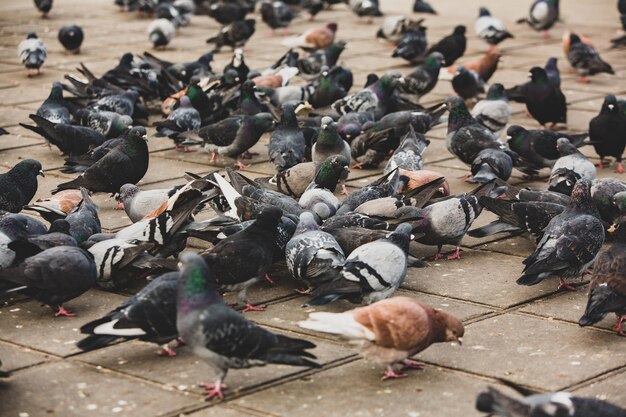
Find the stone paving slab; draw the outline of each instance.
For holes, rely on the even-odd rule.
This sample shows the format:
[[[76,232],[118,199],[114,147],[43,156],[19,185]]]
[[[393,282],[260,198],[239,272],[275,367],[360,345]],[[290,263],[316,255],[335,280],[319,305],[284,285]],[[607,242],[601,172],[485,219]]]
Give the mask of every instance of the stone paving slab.
[[[33,351],[28,348],[19,346],[12,344],[0,342],[0,351],[2,354],[2,371],[14,372],[17,370],[33,366],[52,359],[52,357],[48,355]]]

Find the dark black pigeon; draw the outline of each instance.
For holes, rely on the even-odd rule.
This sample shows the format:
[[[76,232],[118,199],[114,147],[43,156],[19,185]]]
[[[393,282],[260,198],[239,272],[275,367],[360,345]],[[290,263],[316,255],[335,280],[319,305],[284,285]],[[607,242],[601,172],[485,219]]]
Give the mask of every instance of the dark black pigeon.
[[[247,13],[253,10],[242,2],[236,1],[219,1],[212,4],[209,8],[208,15],[213,18],[218,22],[224,25],[227,25],[236,21],[239,21],[244,19]]]
[[[238,291],[238,298],[246,307],[245,311],[252,311],[264,308],[253,306],[248,300],[247,289],[265,277],[273,259],[273,253],[278,231],[277,227],[283,212],[277,207],[268,207],[261,212],[253,224],[245,229],[221,241],[213,248],[200,254],[218,279],[218,284],[221,289],[227,291]]]
[[[144,127],[134,127],[124,142],[113,149],[87,169],[84,173],[74,180],[60,184],[51,192],[54,193],[64,189],[74,189],[83,187],[93,192],[103,192],[116,193],[122,185],[129,183],[135,184],[141,180],[147,171],[149,160],[146,131]]]
[[[430,4],[423,0],[415,0],[414,3],[413,8],[413,12],[416,13],[422,13],[437,14]]]
[[[53,0],[34,0],[35,5],[38,10],[42,13],[42,17],[44,18],[48,17],[48,13],[49,13],[51,9],[53,4]]]
[[[481,150],[472,163],[471,168],[472,177],[467,181],[485,184],[497,178],[505,181],[508,180],[512,172],[513,164],[512,158],[505,152],[498,149],[489,148]]]
[[[440,52],[444,57],[444,66],[450,66],[459,58],[464,54],[466,47],[466,38],[465,34],[466,30],[466,26],[460,25],[455,27],[453,33],[443,38],[438,42],[429,48],[425,55],[429,55],[434,52]]]
[[[305,138],[298,125],[298,121],[294,111],[295,106],[291,104],[287,104],[282,107],[283,112],[281,120],[271,134],[268,148],[269,160],[275,164],[277,172],[282,172],[304,161],[306,148]]]
[[[98,214],[98,207],[93,201],[85,188],[80,189],[83,199],[79,206],[67,215],[65,219],[70,225],[69,233],[79,244],[85,241],[91,236],[101,232],[101,226]]]
[[[316,358],[306,350],[316,347],[313,343],[272,333],[249,321],[224,303],[217,291],[216,277],[220,275],[204,262],[200,256],[188,252],[181,257],[182,265],[179,281],[177,303],[177,326],[180,337],[198,355],[219,371],[215,383],[202,385],[207,389],[207,399],[217,396],[223,398],[223,380],[229,368],[245,368],[264,365],[268,363],[278,363],[298,366],[319,367],[319,365],[306,358]]]
[[[21,126],[38,134],[45,138],[49,143],[58,147],[62,154],[67,155],[82,155],[87,153],[94,148],[100,146],[105,140],[105,136],[101,133],[89,127],[80,126],[62,123],[55,123],[37,115],[30,114],[30,119],[37,125],[35,126],[20,123]]]
[[[614,71],[610,65],[601,59],[600,55],[593,46],[583,43],[578,35],[571,33],[570,36],[570,45],[567,57],[570,63],[576,70],[580,76],[579,81],[585,83],[589,82],[588,75],[592,75],[604,72],[614,75]]]
[[[256,21],[253,19],[247,19],[245,20],[237,20],[220,29],[218,34],[206,40],[206,42],[215,44],[214,52],[219,52],[223,46],[230,46],[233,50],[238,47],[243,47],[249,38],[254,34]]]
[[[84,35],[82,29],[77,25],[67,25],[60,28],[58,35],[58,39],[59,41],[67,51],[74,54],[78,54],[80,52],[80,48],[84,39]]]
[[[186,95],[180,98],[180,105],[173,112],[169,114],[166,120],[158,121],[153,124],[156,128],[157,132],[156,136],[159,137],[166,136],[172,138],[178,146],[179,142],[178,135],[183,132],[199,129],[201,125],[201,119],[200,114],[192,105],[190,100]]]
[[[622,111],[614,95],[607,95],[603,103],[599,114],[590,121],[589,126],[589,136],[597,153],[600,158],[599,168],[604,168],[604,156],[610,156],[615,158],[617,163],[617,173],[623,173],[622,158],[626,144],[626,116]]]
[[[403,78],[403,79],[398,85],[397,90],[401,93],[416,95],[418,99],[431,91],[436,86],[438,79],[440,70],[444,61],[443,55],[439,52],[434,52],[428,56],[421,65],[412,72]]]
[[[609,313],[616,313],[618,320],[615,329],[621,336],[626,336],[622,328],[622,323],[626,314],[626,218],[618,226],[613,236],[615,240],[610,247],[599,254],[594,263],[588,301],[585,312],[578,322],[582,327],[594,324],[600,321]]]
[[[590,193],[591,182],[587,180],[579,180],[574,187],[569,204],[563,212],[552,219],[545,229],[544,234],[534,253],[523,261],[525,266],[524,273],[516,282],[521,285],[535,285],[551,275],[558,275],[560,279],[560,287],[572,288],[570,284],[565,284],[564,279],[580,276],[590,265],[602,247],[605,232],[602,222],[594,216],[595,208]]]
[[[452,79],[452,86],[455,92],[462,98],[466,100],[475,98],[480,93],[485,93],[484,83],[478,74],[473,71],[469,70],[462,66],[460,66]]]
[[[260,6],[260,11],[262,19],[272,30],[272,34],[275,29],[282,28],[287,28],[289,24],[297,15],[288,5],[281,1],[263,1]]]
[[[178,333],[176,326],[176,298],[179,272],[169,272],[155,278],[136,294],[123,302],[115,309],[103,317],[83,325],[80,329],[81,333],[90,335],[77,342],[77,347],[84,351],[89,351],[104,347],[120,339],[125,340],[137,339],[163,345],[163,350],[170,356],[176,353],[166,344],[177,337]]]
[[[44,251],[27,259],[21,264],[15,267],[0,269],[0,288],[13,291],[18,289],[28,295],[56,310],[55,316],[74,316],[64,309],[62,304],[81,295],[95,284],[97,272],[92,256],[81,248],[66,246],[58,246]]]
[[[4,174],[0,174],[0,210],[16,213],[20,212],[25,205],[29,204],[38,189],[37,175],[44,176],[41,164],[37,161],[32,159],[27,159],[17,163],[14,167]]]
[[[403,35],[392,54],[392,57],[400,57],[410,62],[412,62],[424,55],[428,46],[425,28],[419,28]]]

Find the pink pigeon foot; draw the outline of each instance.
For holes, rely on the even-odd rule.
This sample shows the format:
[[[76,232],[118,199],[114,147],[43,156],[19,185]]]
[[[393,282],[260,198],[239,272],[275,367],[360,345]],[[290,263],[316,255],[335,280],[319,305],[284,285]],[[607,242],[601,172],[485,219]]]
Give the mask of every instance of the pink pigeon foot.
[[[159,356],[162,356],[173,357],[177,355],[176,351],[171,347],[167,344],[163,344],[165,345],[162,345],[158,353]]]
[[[309,288],[297,288],[299,289],[294,289],[295,292],[301,295],[308,295],[312,293],[312,290]]]
[[[211,152],[211,157],[210,162],[215,162],[217,159],[217,152]]]
[[[262,306],[255,306],[249,303],[247,303],[245,308],[241,311],[243,312],[256,311],[265,311],[266,309],[266,307]]]
[[[234,163],[234,166],[239,169],[245,169],[250,167],[250,165],[249,164],[245,164],[242,162],[238,160]]]
[[[62,316],[69,317],[76,317],[76,314],[71,312],[67,310],[61,305],[59,305],[55,314],[53,315],[56,317]]]
[[[436,261],[440,259],[443,259],[444,257],[444,255],[439,252],[436,252],[438,253],[434,255],[431,259],[432,261]]]
[[[222,383],[223,382],[219,381],[212,384],[200,384],[200,387],[203,387],[206,391],[205,395],[205,399],[208,400],[216,396],[223,400],[224,397],[223,390],[227,389],[227,385]]]
[[[384,381],[390,379],[399,379],[407,377],[409,375],[402,373],[396,373],[391,366],[387,367],[387,371],[383,377],[381,378],[383,382]]]
[[[266,273],[264,276],[264,279],[271,285],[275,285],[275,283],[272,278],[271,278],[269,274]]]
[[[590,83],[590,79],[588,77],[584,76],[581,76],[577,78],[577,80],[578,82],[584,84],[588,84]]]
[[[350,195],[350,193],[347,188],[345,184],[343,184],[341,185],[342,191],[341,189],[341,194],[346,196],[349,195]]]
[[[116,210],[124,210],[125,208],[125,207],[123,202],[119,202],[117,206],[113,209]]]
[[[352,167],[354,169],[364,169],[363,164],[359,162],[355,163]]]
[[[458,247],[456,247],[456,250],[454,254],[447,256],[447,259],[450,260],[461,259],[460,248]]]
[[[625,334],[622,328],[622,323],[626,317],[618,314],[616,314],[617,318],[617,321],[615,326],[614,329],[620,336],[622,336],[626,337],[626,332]]]
[[[622,162],[618,162],[617,165],[616,172],[621,174],[625,172],[623,166],[622,167]]]
[[[560,279],[559,286],[557,289],[557,291],[563,289],[567,290],[568,291],[576,291],[576,289],[573,285],[566,283],[561,277]]]
[[[471,177],[472,179],[472,174],[470,173],[466,173],[468,174],[465,174],[456,178],[461,179],[466,181],[470,179]]]
[[[605,167],[604,162],[603,160],[599,160],[601,161],[595,166],[599,168],[600,169],[604,169]]]
[[[425,366],[425,364],[415,361],[407,359],[405,359],[402,363],[401,371],[404,371],[410,369],[423,369]]]

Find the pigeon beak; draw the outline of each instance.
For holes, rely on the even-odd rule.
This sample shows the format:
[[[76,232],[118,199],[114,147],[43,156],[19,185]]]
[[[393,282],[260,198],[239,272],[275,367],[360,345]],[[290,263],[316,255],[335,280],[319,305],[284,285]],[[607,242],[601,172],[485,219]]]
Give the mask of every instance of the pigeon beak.
[[[457,340],[456,340],[460,347],[461,345],[462,347],[463,342],[463,338],[462,337],[458,337]]]
[[[325,130],[328,126],[327,124],[323,124],[322,123],[321,128]]]
[[[613,104],[609,104],[608,106],[609,110],[613,110],[614,106]]]
[[[607,231],[609,234],[613,234],[616,230],[616,227],[613,223],[607,230]]]
[[[45,175],[43,171],[44,170],[40,170],[38,174],[39,175],[43,177],[45,177]]]
[[[509,140],[513,138],[511,137],[513,136],[507,135],[506,139]]]
[[[148,140],[148,139],[147,135],[143,135],[142,138],[143,140],[147,142]]]

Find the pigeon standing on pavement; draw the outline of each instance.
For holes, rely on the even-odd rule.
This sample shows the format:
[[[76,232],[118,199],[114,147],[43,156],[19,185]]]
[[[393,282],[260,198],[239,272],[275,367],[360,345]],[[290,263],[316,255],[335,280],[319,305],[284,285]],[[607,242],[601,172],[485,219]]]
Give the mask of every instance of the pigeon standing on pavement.
[[[526,258],[523,262],[525,266],[523,274],[516,282],[521,285],[535,285],[551,275],[558,275],[560,279],[560,288],[574,289],[571,285],[565,283],[564,279],[580,276],[592,263],[601,249],[605,234],[602,222],[594,214],[596,210],[590,192],[591,182],[583,179],[578,181],[574,187],[569,204],[563,212],[552,219],[545,230],[542,238],[533,254]]]
[[[434,52],[426,57],[423,63],[417,68],[414,71],[403,77],[403,81],[399,82],[397,88],[400,93],[414,94],[417,95],[417,99],[427,94],[436,86],[441,68],[444,61],[444,58],[442,54],[438,52]]]
[[[466,31],[466,26],[460,25],[455,27],[453,33],[443,38],[434,45],[430,47],[426,53],[427,56],[434,52],[440,52],[444,57],[444,66],[450,66],[459,58],[464,54],[466,47],[467,40],[465,35]]]
[[[55,310],[55,316],[74,316],[63,307],[64,303],[81,295],[95,284],[97,272],[93,257],[87,252],[80,248],[67,246],[57,246],[28,258],[22,263],[15,267],[0,269],[0,289],[5,291],[19,289],[26,294],[47,305]]]
[[[180,98],[180,105],[173,112],[169,114],[166,120],[154,122],[157,132],[156,137],[166,136],[174,139],[176,144],[178,135],[183,132],[199,129],[201,126],[201,120],[200,113],[192,105],[190,100],[186,95]]]
[[[551,177],[560,170],[565,169],[570,170],[578,174],[582,178],[590,181],[596,178],[596,169],[594,164],[584,155],[566,138],[561,138],[557,140],[557,149],[561,156],[555,163],[552,169]]]
[[[578,35],[571,33],[570,36],[570,47],[567,56],[568,59],[573,68],[575,68],[579,75],[578,81],[584,83],[589,83],[588,75],[593,75],[604,72],[610,74],[614,74],[615,72],[609,64],[602,60],[598,52],[593,46],[583,43]]]
[[[282,172],[304,161],[305,159],[306,144],[304,136],[298,125],[298,121],[295,112],[295,106],[291,104],[287,104],[283,106],[283,113],[280,121],[271,134],[268,149],[269,159],[275,165],[277,172]]]
[[[394,297],[363,307],[359,307],[342,313],[314,312],[309,314],[308,320],[298,322],[298,326],[306,329],[343,336],[358,347],[359,353],[372,362],[385,365],[386,372],[382,380],[407,377],[402,371],[409,369],[422,369],[425,365],[408,359],[427,348],[433,343],[454,342],[461,344],[464,333],[464,327],[460,320],[449,314],[431,307],[415,299],[407,297]]]
[[[71,120],[70,113],[63,98],[63,88],[61,83],[56,80],[53,84],[49,95],[36,112],[37,116],[44,118],[53,123],[58,123],[69,124]]]
[[[67,25],[60,28],[58,35],[58,39],[68,53],[77,54],[80,52],[80,48],[84,39],[84,34],[81,28],[77,25]]]
[[[617,167],[616,172],[621,173],[625,172],[622,166],[622,157],[626,144],[626,117],[621,110],[615,95],[606,95],[599,114],[589,121],[589,136],[597,153],[600,158],[599,168],[604,168],[604,156],[611,156],[615,158],[617,163]]]
[[[504,40],[508,38],[513,38],[513,35],[506,30],[501,20],[493,16],[486,7],[481,7],[479,10],[479,15],[475,22],[475,27],[474,25],[475,32],[478,36],[490,45],[497,45]]]
[[[45,44],[38,37],[35,32],[30,32],[25,40],[24,40],[18,45],[17,52],[18,57],[27,70],[27,76],[38,74],[40,74],[40,69],[47,57],[47,49]]]
[[[160,18],[153,21],[148,25],[147,31],[149,35],[149,39],[155,49],[163,49],[170,43],[174,36],[176,29],[173,23],[169,20],[164,18]]]
[[[220,29],[220,31],[214,36],[206,40],[206,43],[211,43],[216,44],[212,52],[219,52],[223,46],[229,46],[233,50],[240,47],[243,47],[254,33],[256,28],[256,21],[253,19],[247,19],[243,20],[237,20]]]
[[[14,167],[4,174],[0,174],[0,210],[16,213],[20,212],[25,205],[29,204],[37,191],[38,187],[37,176],[45,177],[41,165],[38,161],[31,159],[27,159],[17,163]]]
[[[416,29],[409,31],[402,36],[398,42],[392,54],[392,57],[401,57],[409,62],[413,62],[423,57],[428,47],[428,45],[425,28],[421,27],[416,28]]]
[[[65,220],[69,223],[70,227],[69,233],[79,244],[87,240],[92,235],[101,232],[101,225],[98,214],[98,207],[93,201],[85,188],[81,188],[82,201],[79,206],[66,216]]]
[[[316,347],[313,343],[304,340],[292,338],[270,332],[247,320],[240,314],[225,304],[217,291],[216,275],[219,275],[196,254],[186,253],[181,258],[182,267],[180,273],[177,298],[177,328],[180,336],[184,343],[190,346],[194,353],[207,362],[219,372],[214,383],[201,385],[207,390],[207,400],[216,396],[223,399],[222,390],[227,387],[222,383],[229,368],[248,368],[272,363],[319,368],[318,364],[310,360],[316,357],[306,350]]]
[[[622,323],[626,317],[626,217],[618,226],[613,236],[615,240],[610,247],[599,254],[593,265],[592,279],[589,291],[589,297],[585,312],[578,322],[582,327],[594,324],[600,321],[609,313],[615,313],[618,319],[615,329],[621,336],[626,336],[622,328]]]
[[[354,303],[370,304],[390,297],[399,287],[403,282],[407,272],[407,260],[409,245],[411,238],[411,226],[407,224],[401,224],[388,237],[363,245],[356,249],[349,255],[333,280],[318,287],[312,293],[312,298],[307,302],[306,306],[324,305],[342,298],[345,298]]]
[[[393,153],[384,169],[384,173],[389,173],[397,168],[412,171],[420,171],[423,167],[423,153],[430,143],[430,141],[424,137],[424,135],[420,133],[416,133],[411,124],[409,130],[402,140],[399,146]]]
[[[340,136],[337,131],[337,123],[332,120],[332,118],[326,116],[322,118],[320,132],[316,142],[313,144],[312,151],[312,162],[321,162],[334,155],[343,155],[349,162],[350,158],[350,145],[344,140]]]
[[[548,30],[556,23],[559,18],[559,0],[535,0],[530,8],[528,16],[518,20],[517,23],[528,23],[535,31],[543,31],[544,37],[546,39],[550,37]]]
[[[497,178],[498,178],[504,181],[508,180],[512,172],[513,164],[513,160],[508,154],[501,150],[489,148],[480,151],[472,163],[471,168],[472,177],[467,181],[485,184]]]
[[[401,77],[396,73],[391,73],[383,76],[377,81],[371,85],[359,91],[344,98],[338,100],[332,104],[332,108],[341,115],[353,112],[366,112],[371,113],[376,120],[382,118],[387,112],[391,102],[393,93]]]
[[[52,191],[53,194],[61,190],[83,187],[93,192],[102,192],[117,193],[122,185],[129,183],[135,184],[141,180],[147,171],[149,159],[146,130],[143,126],[132,128],[125,141],[114,148],[91,166],[77,178],[71,181],[59,184],[56,189]]]
[[[42,18],[47,18],[53,4],[53,0],[34,0],[35,5],[38,10],[42,13]]]
[[[132,222],[136,222],[142,220],[148,215],[155,212],[165,204],[171,196],[169,192],[173,191],[169,189],[164,189],[142,190],[134,184],[125,184],[120,188],[118,199],[119,203],[118,208],[124,209],[127,215]]]
[[[297,15],[288,5],[281,1],[267,0],[260,3],[260,11],[262,19],[271,29],[273,34],[275,29],[284,28],[285,32],[290,23]]]
[[[420,13],[437,14],[436,12],[429,3],[423,0],[415,0],[414,3],[413,8],[413,12],[416,13]]]
[[[511,118],[511,108],[505,95],[503,85],[499,83],[495,83],[490,86],[485,99],[478,102],[473,108],[471,114],[478,122],[491,130],[499,138]]]

